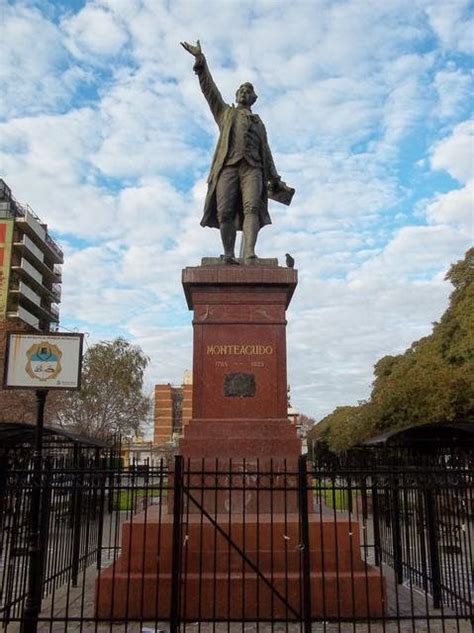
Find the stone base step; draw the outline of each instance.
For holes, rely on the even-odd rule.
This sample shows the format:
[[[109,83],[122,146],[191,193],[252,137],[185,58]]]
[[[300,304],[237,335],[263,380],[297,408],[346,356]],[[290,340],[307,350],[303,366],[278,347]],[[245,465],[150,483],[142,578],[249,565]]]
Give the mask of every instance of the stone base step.
[[[218,523],[219,530],[205,517],[184,512],[181,578],[183,607],[187,617],[199,619],[216,617],[254,620],[258,617],[291,617],[291,611],[262,578],[257,578],[255,567],[295,609],[300,606],[302,557],[299,517],[298,513],[251,514],[240,515],[218,514],[212,518]],[[122,526],[122,553],[116,563],[101,572],[97,582],[96,608],[99,617],[117,619],[126,617],[167,618],[169,613],[172,566],[173,519],[171,514],[160,514],[160,509],[153,506]],[[309,519],[310,565],[313,612],[315,616],[374,617],[383,615],[385,586],[379,570],[367,566],[360,558],[359,523],[347,519],[312,515]],[[231,544],[220,530],[231,537]]]
[[[188,574],[181,579],[181,617],[197,621],[202,620],[229,619],[251,621],[259,619],[301,619],[301,600],[302,582],[300,573],[276,574],[266,576],[270,586],[254,574],[220,573],[216,574]],[[102,572],[96,586],[96,617],[114,620],[133,618],[148,620],[169,618],[171,598],[171,576],[165,573],[159,577],[153,574],[134,573],[129,575],[115,570],[113,566]],[[313,617],[336,617],[370,619],[384,615],[385,595],[384,580],[375,569],[355,572],[311,572],[311,611]]]

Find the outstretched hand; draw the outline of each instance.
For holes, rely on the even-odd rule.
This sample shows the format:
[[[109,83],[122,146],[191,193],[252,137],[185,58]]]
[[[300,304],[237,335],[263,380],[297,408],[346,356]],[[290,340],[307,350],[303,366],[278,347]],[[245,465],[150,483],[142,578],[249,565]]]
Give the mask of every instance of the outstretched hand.
[[[193,45],[186,42],[180,42],[181,45],[184,49],[195,57],[197,57],[202,54],[201,46],[199,41],[198,39],[196,45]]]

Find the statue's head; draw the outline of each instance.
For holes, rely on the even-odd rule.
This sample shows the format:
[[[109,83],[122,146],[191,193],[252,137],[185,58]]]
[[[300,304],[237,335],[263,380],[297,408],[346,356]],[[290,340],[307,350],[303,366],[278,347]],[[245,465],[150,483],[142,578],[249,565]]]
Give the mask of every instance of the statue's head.
[[[249,82],[245,82],[239,86],[236,92],[236,100],[237,104],[242,105],[247,107],[251,107],[255,102],[258,98],[254,90],[253,85]]]

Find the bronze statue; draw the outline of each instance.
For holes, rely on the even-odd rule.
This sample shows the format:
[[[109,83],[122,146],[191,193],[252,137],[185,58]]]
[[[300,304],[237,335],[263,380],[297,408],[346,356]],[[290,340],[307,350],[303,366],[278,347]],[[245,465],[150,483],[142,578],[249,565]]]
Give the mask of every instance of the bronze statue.
[[[265,127],[259,116],[252,113],[251,108],[257,98],[252,84],[248,82],[242,84],[236,91],[236,106],[225,103],[212,77],[198,39],[196,46],[184,42],[180,43],[195,59],[194,70],[198,76],[201,88],[220,131],[219,137],[208,179],[208,189],[201,226],[219,227],[223,246],[225,263],[238,264],[235,253],[236,230],[242,230],[244,237],[244,262],[249,265],[256,260],[255,245],[259,229],[263,226],[272,223],[268,211],[268,197],[289,205],[295,190],[286,186],[277,173],[267,139]]]

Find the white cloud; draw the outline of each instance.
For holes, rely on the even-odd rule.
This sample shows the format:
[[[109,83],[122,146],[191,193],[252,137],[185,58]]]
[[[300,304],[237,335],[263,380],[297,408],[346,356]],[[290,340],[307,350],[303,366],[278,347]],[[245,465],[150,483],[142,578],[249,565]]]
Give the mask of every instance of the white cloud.
[[[113,196],[99,187],[96,182],[96,175],[89,159],[100,139],[100,133],[96,113],[89,108],[73,110],[63,115],[46,115],[14,119],[10,122],[0,125],[0,164],[2,173],[19,199],[28,202],[56,231],[91,237],[110,231],[114,209]],[[15,152],[10,151],[10,140],[19,149]]]
[[[470,180],[463,188],[450,191],[445,194],[440,194],[433,199],[426,207],[426,214],[429,221],[433,223],[448,224],[463,227],[468,234],[474,235],[474,180]]]
[[[431,164],[434,169],[444,169],[454,178],[461,182],[466,182],[472,178],[474,173],[474,119],[460,123],[455,127],[451,136],[438,143],[434,148],[431,158]]]
[[[114,14],[118,19],[126,21],[131,19],[139,12],[142,5],[141,0],[96,0],[96,5],[104,8]]]
[[[189,324],[179,327],[161,327],[156,325],[156,314],[145,315],[141,318],[137,318],[129,324],[129,328],[136,341],[153,359],[153,363],[149,368],[147,375],[148,382],[152,385],[162,383],[182,384],[184,371],[192,369],[192,329]]]
[[[149,294],[144,288],[138,285],[128,286],[121,283],[121,270],[118,264],[122,259],[123,247],[120,243],[111,241],[102,243],[96,247],[89,247],[75,251],[67,248],[63,273],[63,308],[70,318],[87,323],[115,323],[116,327],[126,323],[136,314],[140,314]]]
[[[89,61],[93,61],[94,56],[110,56],[118,54],[127,41],[128,35],[125,27],[111,12],[89,3],[79,13],[64,19],[62,26],[68,36],[68,46],[73,54],[79,57],[86,56]]]
[[[435,144],[431,151],[431,166],[438,170],[445,170],[465,186],[435,195],[431,200],[425,201],[424,212],[428,221],[433,224],[450,225],[462,230],[468,239],[472,240],[474,225],[474,120],[468,120],[457,125],[450,136]]]
[[[429,280],[439,271],[447,268],[452,260],[453,253],[463,253],[470,245],[469,235],[448,226],[440,225],[433,226],[407,226],[400,229],[382,251],[373,258],[363,263],[360,269],[350,273],[348,277],[351,284],[356,286],[369,283],[376,288],[380,283],[386,284],[391,280]]]
[[[189,144],[187,114],[176,86],[155,80],[146,86],[146,79],[139,76],[124,77],[101,101],[100,109],[103,137],[103,141],[93,159],[94,164],[104,173],[110,176],[121,178],[133,178],[162,173],[168,173],[192,168],[199,158],[199,153]]]
[[[435,87],[437,91],[439,100],[438,110],[440,118],[450,118],[462,112],[468,102],[472,93],[473,82],[472,75],[465,72],[459,69],[455,70],[446,69],[438,72],[435,76]]]
[[[67,74],[66,53],[60,32],[56,26],[43,17],[39,10],[19,4],[15,5],[0,0],[1,23],[0,52],[0,120],[20,115],[54,110],[65,102],[75,84],[82,74],[78,73],[74,76]]]
[[[453,49],[465,54],[472,54],[474,51],[474,40],[473,36],[474,28],[474,20],[472,16],[472,5],[470,0],[443,0],[443,3],[437,0],[433,0],[427,4],[426,10],[432,27],[444,47],[448,49]]]

